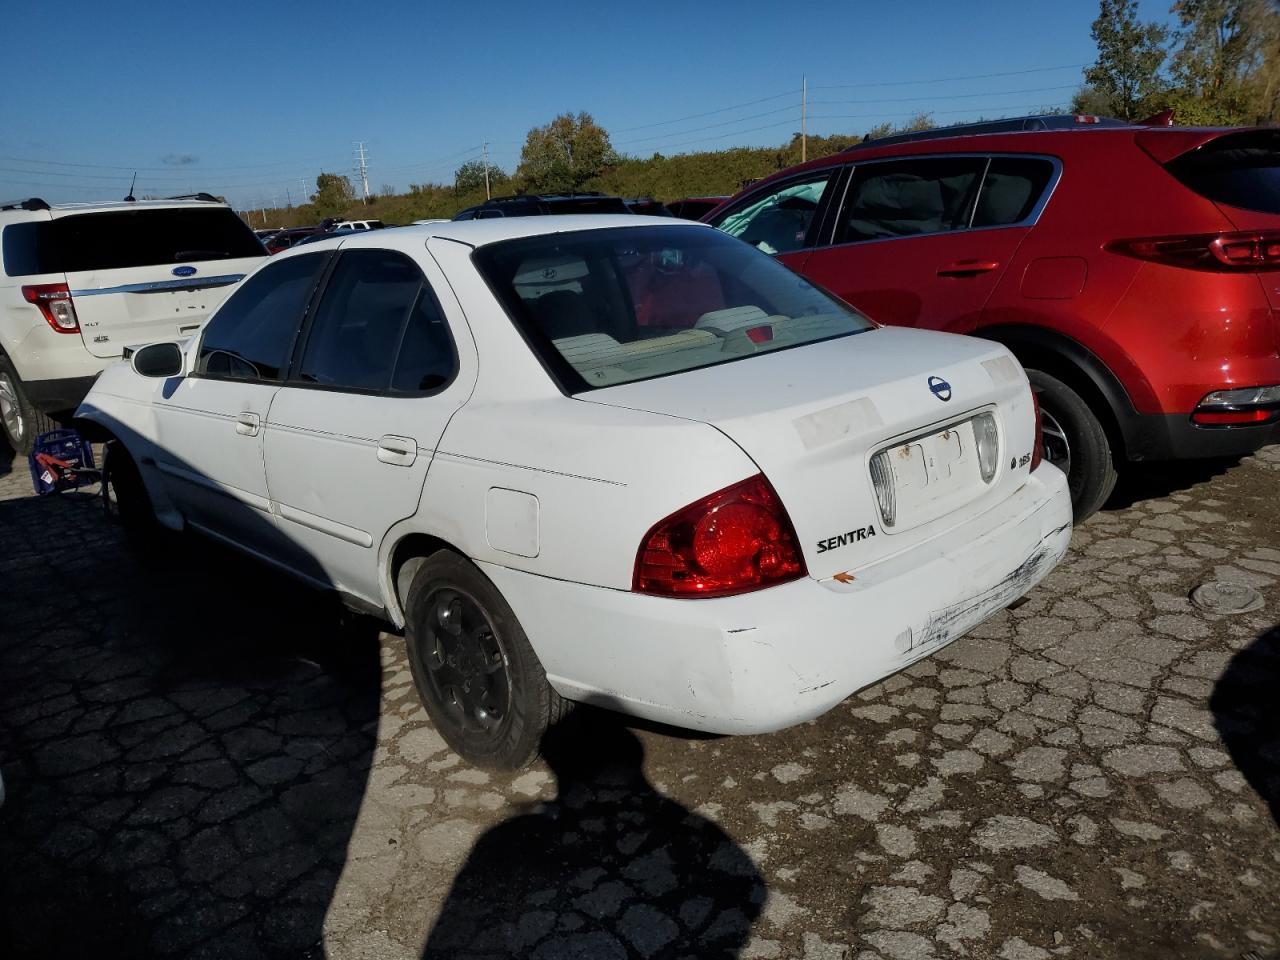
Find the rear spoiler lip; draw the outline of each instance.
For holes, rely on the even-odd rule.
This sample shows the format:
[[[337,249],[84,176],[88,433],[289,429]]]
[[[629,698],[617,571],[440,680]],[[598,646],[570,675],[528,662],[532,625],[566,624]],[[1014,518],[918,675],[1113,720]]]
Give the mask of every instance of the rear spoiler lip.
[[[1136,144],[1159,164],[1164,165],[1223,136],[1244,133],[1276,131],[1276,127],[1254,126],[1239,127],[1155,127],[1138,130],[1134,137]]]
[[[144,282],[120,285],[111,287],[70,290],[72,298],[77,298],[109,294],[128,293],[145,293],[190,290],[230,285],[242,280],[246,274],[232,274],[219,276],[186,278],[177,280]]]

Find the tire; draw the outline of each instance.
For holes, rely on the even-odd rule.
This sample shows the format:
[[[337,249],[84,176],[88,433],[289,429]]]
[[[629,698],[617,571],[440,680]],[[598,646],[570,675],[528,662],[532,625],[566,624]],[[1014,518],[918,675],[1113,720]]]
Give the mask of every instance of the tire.
[[[1085,401],[1069,386],[1051,375],[1030,368],[1027,372],[1032,387],[1039,390],[1045,460],[1062,469],[1067,476],[1075,523],[1081,523],[1103,506],[1114,488],[1117,480],[1114,456],[1107,434],[1101,422]]]
[[[410,666],[421,700],[442,738],[463,758],[476,766],[502,770],[518,770],[536,759],[544,732],[566,714],[568,704],[547,683],[545,672],[516,617],[495,586],[474,565],[459,555],[444,549],[425,560],[413,576],[406,603],[407,649]]]
[[[33,448],[36,437],[51,430],[58,429],[59,424],[46,414],[37,410],[30,401],[26,388],[9,358],[0,353],[0,428],[15,453],[26,457]]]
[[[126,448],[117,440],[111,440],[105,445],[103,457],[103,494],[105,510],[109,516],[118,520],[131,546],[148,556],[157,556],[163,531],[156,518],[150,498],[136,463]]]

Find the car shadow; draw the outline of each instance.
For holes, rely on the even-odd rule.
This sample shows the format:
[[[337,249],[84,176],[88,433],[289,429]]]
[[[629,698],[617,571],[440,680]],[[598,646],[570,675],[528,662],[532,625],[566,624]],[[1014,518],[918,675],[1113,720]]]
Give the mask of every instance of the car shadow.
[[[7,795],[0,817],[0,920],[6,958],[184,956],[235,958],[323,956],[322,927],[366,786],[375,744],[382,674],[375,622],[342,613],[335,603],[264,568],[201,542],[170,544],[144,564],[124,546],[118,528],[103,521],[100,498],[72,495],[0,502],[5,549],[0,568],[0,755]]]
[[[14,464],[17,459],[16,453],[9,445],[6,438],[0,435],[0,477],[3,477],[12,472]]]
[[[1253,789],[1267,804],[1275,823],[1280,827],[1280,625],[1260,635],[1254,642],[1234,656],[1216,683],[1209,702],[1215,726],[1237,769]]]
[[[1123,465],[1114,490],[1103,507],[1103,511],[1127,510],[1140,502],[1164,498],[1170,494],[1191,488],[1221,475],[1240,463],[1241,457],[1159,462],[1132,462]]]
[[[541,960],[584,958],[671,957],[730,958],[739,956],[766,898],[766,886],[750,856],[715,823],[659,792],[645,777],[643,744],[616,714],[582,706],[545,735],[541,752],[556,780],[556,799],[530,808],[492,828],[478,839],[458,874],[424,948],[423,959],[525,957]]]

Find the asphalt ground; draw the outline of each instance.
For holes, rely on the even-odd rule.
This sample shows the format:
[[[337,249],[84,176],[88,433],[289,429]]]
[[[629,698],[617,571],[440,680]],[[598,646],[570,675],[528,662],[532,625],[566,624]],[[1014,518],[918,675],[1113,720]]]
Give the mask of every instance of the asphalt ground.
[[[0,761],[9,796],[0,811],[0,957],[624,958],[1071,958],[1269,957],[1280,951],[1280,510],[1280,447],[1236,463],[1146,469],[1126,483],[1109,507],[1076,530],[1067,560],[1026,601],[905,672],[856,695],[817,721],[769,736],[706,738],[582,709],[547,747],[548,760],[513,777],[480,772],[450,754],[418,704],[400,637],[236,555],[194,543],[157,557],[135,557],[89,496],[32,497],[25,465],[0,456]],[[1250,614],[1209,614],[1188,601],[1190,590],[1211,579],[1243,583],[1261,592],[1266,606]]]

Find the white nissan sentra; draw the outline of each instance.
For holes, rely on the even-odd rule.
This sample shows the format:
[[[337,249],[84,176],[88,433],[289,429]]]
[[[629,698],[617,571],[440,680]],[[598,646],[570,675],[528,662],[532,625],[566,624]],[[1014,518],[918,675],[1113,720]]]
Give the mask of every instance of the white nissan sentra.
[[[1064,475],[1040,459],[1037,408],[1022,368],[1004,347],[981,339],[877,325],[750,246],[703,225],[648,217],[562,216],[441,223],[336,239],[280,254],[248,277],[190,342],[149,345],[102,374],[78,414],[110,442],[106,471],[123,517],[133,531],[192,528],[283,568],[405,628],[410,662],[424,704],[447,742],[475,764],[512,768],[532,760],[544,729],[574,700],[720,734],[769,731],[816,717],[854,692],[937,650],[1032,589],[1064,555],[1072,524]]]

